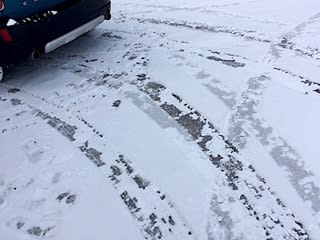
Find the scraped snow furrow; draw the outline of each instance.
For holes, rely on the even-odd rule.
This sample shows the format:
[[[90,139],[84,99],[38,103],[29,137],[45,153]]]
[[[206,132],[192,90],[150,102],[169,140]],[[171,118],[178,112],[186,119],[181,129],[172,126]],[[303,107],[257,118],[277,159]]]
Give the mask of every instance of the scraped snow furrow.
[[[246,219],[249,215],[256,220],[255,225],[265,233],[266,239],[309,239],[308,235],[304,229],[302,223],[292,214],[275,194],[268,186],[264,179],[256,173],[255,169],[244,160],[238,153],[237,148],[232,145],[208,120],[186,103],[177,95],[171,92],[164,86],[157,83],[144,80],[142,81],[138,79],[134,83],[140,91],[146,94],[176,121],[182,127],[190,134],[195,142],[207,155],[213,166],[220,170],[229,188],[227,191],[224,187],[215,186],[217,192],[223,192],[226,194],[221,202],[224,209],[228,209],[231,213],[231,206],[240,202],[242,205],[241,214],[241,218]]]
[[[136,221],[145,239],[155,240],[156,239],[195,239],[192,232],[169,199],[165,192],[160,190],[149,180],[143,177],[133,164],[122,155],[116,153],[108,147],[109,144],[104,140],[103,136],[98,136],[96,128],[91,128],[87,125],[94,126],[83,119],[81,120],[74,116],[70,115],[66,112],[62,114],[60,110],[52,105],[45,104],[39,99],[21,90],[18,91],[13,99],[18,99],[20,103],[19,106],[23,105],[31,111],[35,117],[42,120],[76,146],[85,156],[89,160],[101,171],[112,184],[118,192],[120,197]],[[36,108],[33,104],[39,103]]]

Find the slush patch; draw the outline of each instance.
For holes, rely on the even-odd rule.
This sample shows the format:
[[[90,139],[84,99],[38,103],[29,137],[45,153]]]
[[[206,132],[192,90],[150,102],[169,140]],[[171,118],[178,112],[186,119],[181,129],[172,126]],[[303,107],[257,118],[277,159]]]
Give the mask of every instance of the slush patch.
[[[67,192],[63,193],[57,196],[59,197],[55,198],[60,202],[63,202],[61,201],[65,200],[65,203],[68,204],[74,204],[77,198],[76,194],[71,194],[70,192]]]
[[[12,88],[8,90],[8,93],[12,93],[13,94],[21,91],[19,90],[21,89],[16,88]]]
[[[67,197],[70,193],[71,192],[66,192],[61,194],[56,198],[59,202],[60,202]]]
[[[85,153],[86,157],[90,159],[97,167],[101,167],[105,165],[105,161],[104,163],[101,158],[102,154],[102,153],[93,148],[89,148],[87,144],[86,144],[82,146],[81,145],[80,150]]]
[[[220,58],[213,56],[208,56],[207,59],[216,61],[226,65],[229,66],[236,68],[243,67],[245,66],[245,63],[242,63],[238,62],[235,60],[234,59],[230,60]]]
[[[133,176],[134,181],[136,182],[139,187],[139,188],[146,189],[146,187],[148,187],[150,183],[149,181],[145,179],[138,175],[137,174],[134,178]]]
[[[74,204],[77,198],[78,197],[74,194],[70,195],[66,198],[66,203],[69,204]]]
[[[23,105],[22,101],[20,99],[14,98],[10,100],[10,101],[13,106],[22,105]]]
[[[30,235],[38,237],[45,237],[49,231],[50,231],[56,227],[52,226],[54,227],[50,227],[43,229],[41,227],[37,226],[33,227],[32,227],[27,230],[27,233]]]
[[[59,132],[64,136],[66,137],[71,141],[75,141],[74,135],[76,134],[77,127],[75,126],[70,125],[56,117],[53,117],[48,114],[43,112],[39,110],[35,110],[36,112],[36,116],[42,118],[42,119],[47,121],[47,125],[48,124]]]
[[[167,112],[170,116],[174,118],[179,117],[179,115],[183,112],[177,108],[177,107],[172,104],[165,103],[161,105],[161,108]]]
[[[121,102],[121,100],[118,100],[112,103],[114,104],[111,106],[118,108],[120,106]]]
[[[32,235],[40,237],[43,231],[39,226],[35,226],[37,227],[33,227],[27,230],[27,233],[30,235]]]

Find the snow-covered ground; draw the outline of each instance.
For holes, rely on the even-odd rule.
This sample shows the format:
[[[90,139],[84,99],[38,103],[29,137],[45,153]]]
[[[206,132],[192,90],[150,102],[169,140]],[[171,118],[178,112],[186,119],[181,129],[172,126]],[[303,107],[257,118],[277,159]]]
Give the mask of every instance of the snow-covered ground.
[[[157,0],[141,1],[118,0],[113,2],[113,20],[102,24],[97,29],[35,62],[30,62],[12,69],[0,85],[0,240],[52,239],[57,240],[75,239],[80,240],[96,239],[129,240],[151,239],[245,240],[275,239],[320,239],[320,150],[319,145],[320,123],[320,0],[256,0]]]

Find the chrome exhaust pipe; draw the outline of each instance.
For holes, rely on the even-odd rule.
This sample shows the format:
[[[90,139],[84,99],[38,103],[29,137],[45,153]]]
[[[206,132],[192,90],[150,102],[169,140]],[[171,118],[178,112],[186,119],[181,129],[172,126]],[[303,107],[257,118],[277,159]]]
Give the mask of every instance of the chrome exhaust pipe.
[[[31,59],[36,60],[40,59],[41,53],[37,50],[36,50],[32,52],[31,55]]]

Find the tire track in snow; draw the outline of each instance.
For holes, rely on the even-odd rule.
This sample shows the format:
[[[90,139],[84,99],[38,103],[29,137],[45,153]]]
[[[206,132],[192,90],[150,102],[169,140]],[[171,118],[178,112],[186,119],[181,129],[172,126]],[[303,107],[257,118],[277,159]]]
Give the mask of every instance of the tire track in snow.
[[[220,99],[230,110],[234,109],[233,115],[231,118],[231,125],[229,129],[230,134],[229,134],[228,138],[231,142],[236,144],[239,149],[245,149],[247,140],[251,136],[255,137],[279,166],[284,167],[289,174],[289,180],[299,196],[305,201],[311,203],[311,207],[315,213],[319,213],[320,209],[320,188],[314,179],[315,176],[312,170],[308,170],[305,165],[298,152],[286,142],[286,140],[276,134],[272,128],[264,119],[256,115],[256,108],[260,101],[258,96],[263,94],[264,84],[271,80],[267,77],[262,75],[261,77],[249,79],[247,85],[250,86],[240,97],[241,101],[237,103],[236,94],[227,90],[213,87],[209,84],[204,85]],[[303,83],[314,88],[320,86],[319,84],[311,81],[303,77],[287,71],[280,68],[274,67],[274,70],[280,71],[298,79]],[[178,64],[183,64],[183,61],[178,58]],[[201,53],[197,55],[203,57],[205,56]],[[319,91],[315,88],[314,93]],[[236,58],[238,56],[232,56]],[[241,59],[245,60],[249,59]]]
[[[228,238],[233,235],[231,230],[223,224],[229,223],[233,224],[232,220],[225,220],[233,214],[228,205],[236,205],[239,201],[252,218],[260,222],[266,238],[310,239],[308,235],[305,231],[302,224],[297,219],[284,205],[279,198],[277,198],[267,185],[264,179],[256,173],[255,169],[250,165],[236,159],[241,159],[236,148],[209,122],[201,114],[186,103],[176,94],[172,93],[163,85],[150,81],[148,76],[142,72],[146,72],[147,66],[140,64],[136,70],[138,72],[136,80],[130,83],[136,86],[139,90],[149,96],[152,101],[168,114],[177,124],[183,128],[189,133],[196,143],[208,156],[213,165],[220,170],[226,178],[226,181],[231,190],[224,197],[225,202],[222,201],[221,207],[212,207],[215,216],[219,216],[224,215],[223,220],[217,225],[215,220],[208,228],[208,236],[219,237],[223,236]],[[143,54],[143,59],[148,59],[145,55],[148,51],[147,45],[143,52],[143,44],[137,53],[136,49],[131,49],[131,52],[136,52],[138,56]],[[212,199],[221,197],[219,193],[228,191],[225,185],[223,189],[219,189]],[[265,204],[273,202],[275,209],[265,208]],[[218,145],[221,152],[214,149],[214,145]],[[220,234],[215,233],[219,233],[221,228],[225,230]],[[220,209],[230,209],[225,212]],[[285,227],[284,223],[288,224]]]
[[[160,45],[164,49],[174,51],[173,47],[174,48],[179,49],[179,53],[177,53],[172,56],[175,60],[175,64],[180,65],[189,65],[185,63],[185,59],[194,59],[194,57],[184,57],[182,56],[188,54],[195,56],[200,59],[206,59],[209,61],[213,61],[235,68],[245,68],[250,63],[254,63],[258,65],[259,61],[235,54],[210,49],[204,50],[198,50],[200,49],[192,50],[186,50],[184,44],[180,42],[171,39],[167,39],[166,42],[170,42],[170,44]],[[270,72],[275,71],[281,72],[292,77],[308,87],[308,91],[311,91],[315,93],[320,94],[320,83],[307,79],[307,78],[293,72],[288,71],[276,65],[268,64],[266,66]],[[208,86],[206,87],[210,88],[210,91],[215,91],[216,93],[221,90]],[[227,98],[231,95],[225,92],[224,94],[228,95]],[[229,100],[223,99],[223,103]],[[188,45],[187,49],[191,48]],[[179,47],[176,46],[179,45]],[[234,95],[234,93],[231,94]],[[230,106],[230,104],[227,105]]]
[[[200,113],[195,111],[176,95],[171,97],[171,99],[175,104],[180,103],[179,108],[187,107],[183,110],[189,113],[184,115],[183,119],[178,118],[179,116],[174,117],[176,105],[171,106],[163,105],[162,109],[169,115],[194,138],[194,140],[204,152],[213,151],[207,146],[212,141],[211,137],[215,135],[218,140],[216,145],[225,144],[222,148],[222,152],[227,151],[231,151],[230,156],[215,155],[211,161],[222,173],[230,187],[230,190],[224,185],[218,190],[227,192],[223,199],[225,201],[220,204],[223,207],[220,209],[226,208],[230,210],[228,214],[233,214],[229,206],[240,203],[248,215],[253,215],[249,218],[258,221],[255,225],[261,227],[266,235],[274,236],[275,238],[290,237],[293,239],[307,239],[307,235],[303,229],[302,225],[296,219],[283,205],[279,199],[271,192],[268,187],[264,186],[264,180],[255,175],[254,170],[247,166],[244,171],[242,163],[235,159],[236,151],[232,145],[223,141],[224,135],[219,136],[215,129],[210,129],[210,126]],[[273,209],[276,213],[268,215],[263,212],[273,212],[269,209],[264,209],[264,204],[273,202],[276,210]],[[157,97],[153,98],[154,96],[140,88],[140,90],[146,94],[157,104],[164,99],[157,100]],[[205,133],[202,137],[202,127],[209,127],[206,131],[209,131],[209,134]],[[153,82],[148,90],[153,89],[157,90],[157,84]],[[243,194],[240,192],[239,187],[244,189],[250,193]],[[167,90],[164,86],[160,88],[160,93],[167,92]],[[242,180],[248,178],[246,174],[252,172],[248,182]],[[138,78],[140,82],[145,78],[142,73]],[[240,180],[238,174],[243,172],[245,171],[245,176],[241,176]],[[231,200],[226,196],[235,196]],[[260,206],[253,206],[260,201]],[[214,209],[216,215],[220,210]],[[218,227],[225,227],[222,223]],[[163,96],[170,96],[170,93],[168,93]],[[246,216],[243,210],[242,216]],[[282,220],[286,223],[282,226]],[[196,128],[191,127],[194,123]],[[210,227],[211,230],[218,228]],[[201,121],[196,121],[198,117]],[[263,192],[262,197],[260,197],[261,192]],[[279,229],[279,235],[276,234]],[[211,234],[215,234],[213,230]],[[252,185],[251,181],[255,182]]]
[[[310,57],[316,60],[320,60],[320,50],[316,48],[313,48],[309,46],[303,47],[305,46],[297,46],[295,43],[291,42],[289,37],[283,37],[279,40],[274,42],[270,39],[264,38],[253,34],[257,31],[249,30],[240,30],[235,28],[231,28],[226,26],[212,26],[202,23],[188,22],[188,21],[169,19],[158,19],[150,18],[132,17],[131,20],[134,20],[144,24],[146,23],[162,25],[166,25],[170,26],[194,30],[206,32],[217,33],[223,33],[231,35],[237,37],[242,37],[246,39],[255,41],[263,43],[271,44],[271,48],[275,49],[277,47],[284,49],[286,49],[305,56]]]
[[[314,175],[311,170],[307,170],[300,155],[282,138],[274,133],[273,129],[267,124],[265,120],[260,117],[254,115],[256,111],[254,109],[260,102],[257,98],[257,96],[263,94],[262,88],[265,88],[264,83],[270,80],[266,76],[262,76],[259,78],[253,78],[248,81],[248,87],[241,97],[243,102],[236,105],[237,100],[234,93],[230,92],[221,92],[217,95],[217,90],[208,85],[206,86],[211,92],[215,92],[218,97],[230,108],[238,110],[235,114],[235,117],[238,117],[237,123],[232,123],[229,131],[233,132],[228,137],[232,143],[235,143],[240,149],[244,148],[246,143],[243,143],[249,135],[255,135],[262,145],[267,148],[271,156],[277,164],[285,168],[290,174],[290,181],[300,197],[306,201],[310,201],[314,211],[318,213],[320,210],[320,187],[312,179]],[[274,67],[274,70],[280,71],[300,79],[302,83],[306,84],[311,87],[320,86],[320,84],[311,81],[301,76],[291,73],[280,68]],[[248,121],[255,133],[249,130],[244,120],[245,119]],[[238,61],[233,59],[240,57],[232,55],[233,62],[238,63]],[[244,64],[248,59],[241,58]],[[220,55],[220,52],[209,52]],[[199,53],[200,57],[204,57],[203,53]],[[318,93],[318,89],[312,90]],[[183,64],[182,60],[178,63]]]
[[[255,169],[244,161],[238,153],[237,148],[232,145],[208,120],[186,103],[177,95],[171,92],[163,85],[153,82],[142,80],[138,76],[138,80],[133,83],[142,92],[146,94],[186,131],[191,135],[193,140],[208,157],[214,167],[220,170],[226,181],[227,185],[218,187],[217,192],[227,192],[225,197],[222,201],[221,205],[223,209],[227,209],[231,212],[230,206],[234,205],[240,202],[243,208],[241,213],[244,218],[249,215],[256,220],[256,226],[262,229],[267,237],[277,239],[281,238],[302,239],[309,239],[308,235],[304,229],[302,223],[288,210],[277,196],[270,189],[263,178],[256,173]],[[226,227],[221,224],[220,227]],[[214,234],[214,230],[210,233]]]
[[[294,43],[293,39],[298,36],[303,34],[307,27],[312,24],[320,20],[320,11],[312,16],[307,20],[297,25],[293,30],[293,31],[282,35],[278,41],[272,46],[277,46],[285,49],[289,49],[292,50],[297,53],[300,54],[314,58],[316,60],[320,60],[320,51],[318,48],[314,48],[309,46],[297,46],[297,43]]]
[[[300,197],[307,202],[311,202],[312,210],[319,214],[320,198],[320,187],[314,180],[314,173],[310,170],[307,169],[300,155],[281,137],[277,135],[264,119],[258,116],[254,116],[255,112],[252,105],[258,105],[259,101],[256,97],[264,92],[259,90],[261,89],[249,88],[245,94],[247,100],[237,106],[236,94],[223,89],[215,88],[206,83],[206,87],[231,109],[234,108],[240,111],[238,112],[239,116],[241,109],[244,116],[238,118],[237,125],[230,127],[229,131],[233,131],[232,136],[229,136],[230,141],[233,142],[241,149],[245,148],[246,143],[248,136],[255,136],[256,138],[280,167],[285,167],[287,172],[289,172],[289,180]],[[320,94],[318,87],[320,84],[311,81],[299,75],[287,71],[274,66],[273,70],[280,71],[298,79],[303,83],[314,89],[310,90]],[[264,76],[250,79],[248,84],[252,87],[260,85],[264,83],[264,80],[271,80]],[[177,58],[175,63],[179,65],[185,65],[184,60],[190,58],[182,56],[187,53],[184,51],[180,51],[181,58]],[[242,56],[231,55],[233,62],[238,63],[237,57],[244,61],[242,65],[251,60],[241,57]],[[189,52],[202,58],[205,58],[206,53]],[[214,54],[221,55],[221,52],[209,51]],[[253,79],[257,83],[252,83]],[[245,119],[246,117],[251,120]]]
[[[181,104],[182,100],[176,94],[171,96],[189,111],[189,116],[187,113],[184,118],[173,119],[191,135],[204,152],[211,150],[206,145],[212,141],[212,134],[219,138],[217,145],[221,145],[223,141],[222,153],[227,150],[231,152],[224,157],[218,152],[216,156],[208,154],[211,161],[223,174],[226,178],[226,181],[230,188],[228,189],[225,183],[222,188],[216,192],[228,192],[223,196],[215,195],[214,198],[223,198],[220,202],[221,208],[211,208],[215,215],[222,215],[222,211],[225,216],[233,215],[230,206],[234,206],[241,203],[243,210],[241,217],[247,217],[247,215],[251,215],[249,222],[256,221],[254,224],[264,232],[264,235],[277,238],[308,239],[308,236],[302,225],[290,211],[288,211],[284,205],[266,185],[264,179],[257,175],[251,165],[244,166],[242,162],[236,160],[238,156],[236,153],[237,149],[228,142],[225,137],[217,132],[213,125],[204,120],[196,121],[193,117],[201,119],[205,119],[185,103]],[[137,75],[137,80],[130,83],[136,86],[142,92],[148,95],[157,105],[162,99],[158,96],[163,92],[167,92],[166,87],[159,84],[147,81],[148,77],[143,73]],[[224,217],[220,224],[214,226],[211,220],[208,232],[209,236],[218,236],[214,233],[221,228],[225,228],[223,235],[228,236],[232,236],[232,229],[226,229],[226,217]],[[145,53],[147,52],[143,44],[137,44],[130,52],[136,56],[143,55],[143,59],[147,60]],[[173,118],[179,116],[174,116],[180,112],[176,112],[176,106],[168,104],[159,106]],[[274,203],[274,209],[265,209],[265,204]],[[202,127],[206,128],[211,133],[202,136]],[[147,65],[142,64],[138,64],[138,69],[146,70]],[[246,194],[243,194],[240,189],[245,189]],[[227,213],[220,209],[228,209]],[[242,176],[240,181],[238,181],[239,177],[238,174]],[[237,219],[238,216],[232,216]],[[145,86],[148,90],[144,89]]]
[[[312,81],[300,75],[293,73],[282,68],[276,67],[272,68],[277,71],[283,72],[283,73],[299,79],[301,82],[302,83],[306,85],[311,88],[312,86],[312,91],[316,93],[320,94],[320,83]]]
[[[231,35],[237,37],[242,37],[249,40],[257,41],[263,43],[271,43],[271,40],[266,39],[255,35],[256,31],[250,30],[240,30],[235,28],[231,28],[226,26],[213,26],[202,23],[198,23],[179,20],[169,19],[159,19],[149,18],[133,17],[129,20],[133,20],[143,24],[147,23],[160,25],[164,25],[188,29],[205,32],[216,33],[222,33]]]
[[[237,105],[233,107],[233,112],[230,118],[229,139],[241,149],[245,148],[247,143],[248,137],[252,135],[255,136],[264,148],[266,148],[271,156],[279,166],[284,167],[289,174],[289,179],[292,185],[302,199],[306,201],[310,201],[312,209],[318,214],[320,211],[320,188],[312,179],[314,175],[311,170],[307,170],[304,162],[299,154],[282,138],[276,135],[273,129],[266,122],[266,121],[257,115],[257,108],[260,103],[260,99],[268,83],[271,79],[269,77],[262,75],[263,76],[249,79],[246,88],[239,97]]]
[[[231,236],[232,234],[232,233],[231,229],[227,229],[225,223],[226,223],[225,220],[223,220],[224,224],[220,223],[222,224],[218,227],[226,229],[223,231],[227,232],[231,232],[226,236]],[[218,206],[214,208],[216,215],[219,214],[220,217],[223,211],[222,211],[219,206]],[[99,80],[98,81],[99,84],[98,85],[104,86],[108,86],[108,82],[106,78],[105,80],[102,80],[105,84],[100,84],[101,80]],[[136,77],[141,80],[146,79],[146,76],[143,74],[141,74]],[[211,227],[210,229],[210,232],[214,232],[215,236],[217,236],[216,233],[219,230],[216,227],[214,231]],[[226,218],[228,217],[227,213],[225,213]],[[223,186],[224,188],[226,184],[222,184]],[[94,82],[89,82],[92,84],[94,84]],[[99,75],[97,72],[97,76]],[[221,137],[223,138],[222,134]],[[239,203],[235,203],[238,204],[239,206]],[[237,216],[234,217],[237,218]],[[241,220],[239,219],[238,219],[239,221]],[[241,203],[240,206],[241,208]],[[128,81],[127,83],[129,83]],[[229,212],[228,214],[230,214]],[[90,126],[91,128],[91,125]]]
[[[199,50],[195,51],[187,52],[188,53],[200,58],[206,59],[218,62],[225,65],[235,68],[244,68],[249,62],[259,63],[253,59],[249,59],[245,57],[233,54],[210,50],[206,51],[200,51]],[[270,71],[274,70],[283,73],[292,77],[308,87],[310,91],[315,93],[320,94],[320,83],[310,80],[302,76],[286,70],[280,67],[275,66],[271,65],[267,65]],[[179,58],[180,55],[174,55],[178,57],[176,57],[176,63],[180,65],[187,65],[183,62],[185,58]],[[166,46],[168,50],[172,50],[172,46]],[[186,54],[185,50],[180,52],[180,54]],[[174,44],[177,45],[176,41]]]
[[[117,191],[120,197],[136,221],[145,239],[155,240],[156,239],[195,239],[191,231],[179,214],[164,192],[159,189],[147,179],[143,177],[133,164],[122,155],[116,154],[108,146],[104,138],[96,135],[97,131],[96,128],[90,128],[76,117],[70,115],[66,113],[59,114],[57,108],[49,105],[45,101],[41,102],[39,98],[34,97],[21,89],[14,98],[20,100],[21,104],[31,111],[35,117],[43,121],[60,134],[65,137],[77,148],[83,153],[85,157],[93,163],[109,180]],[[41,105],[45,105],[41,107],[45,107],[47,112],[40,110]],[[39,103],[36,108],[34,105],[37,102]],[[86,138],[91,140],[83,142]],[[68,119],[68,122],[62,118]],[[103,151],[98,149],[104,149]]]
[[[290,50],[296,53],[296,54],[306,56],[318,61],[320,60],[320,50],[316,48],[313,48],[309,46],[306,47],[302,46],[298,46],[294,43],[290,41],[287,37],[282,37],[280,41],[273,44],[272,43],[272,47],[279,47],[283,49]]]

